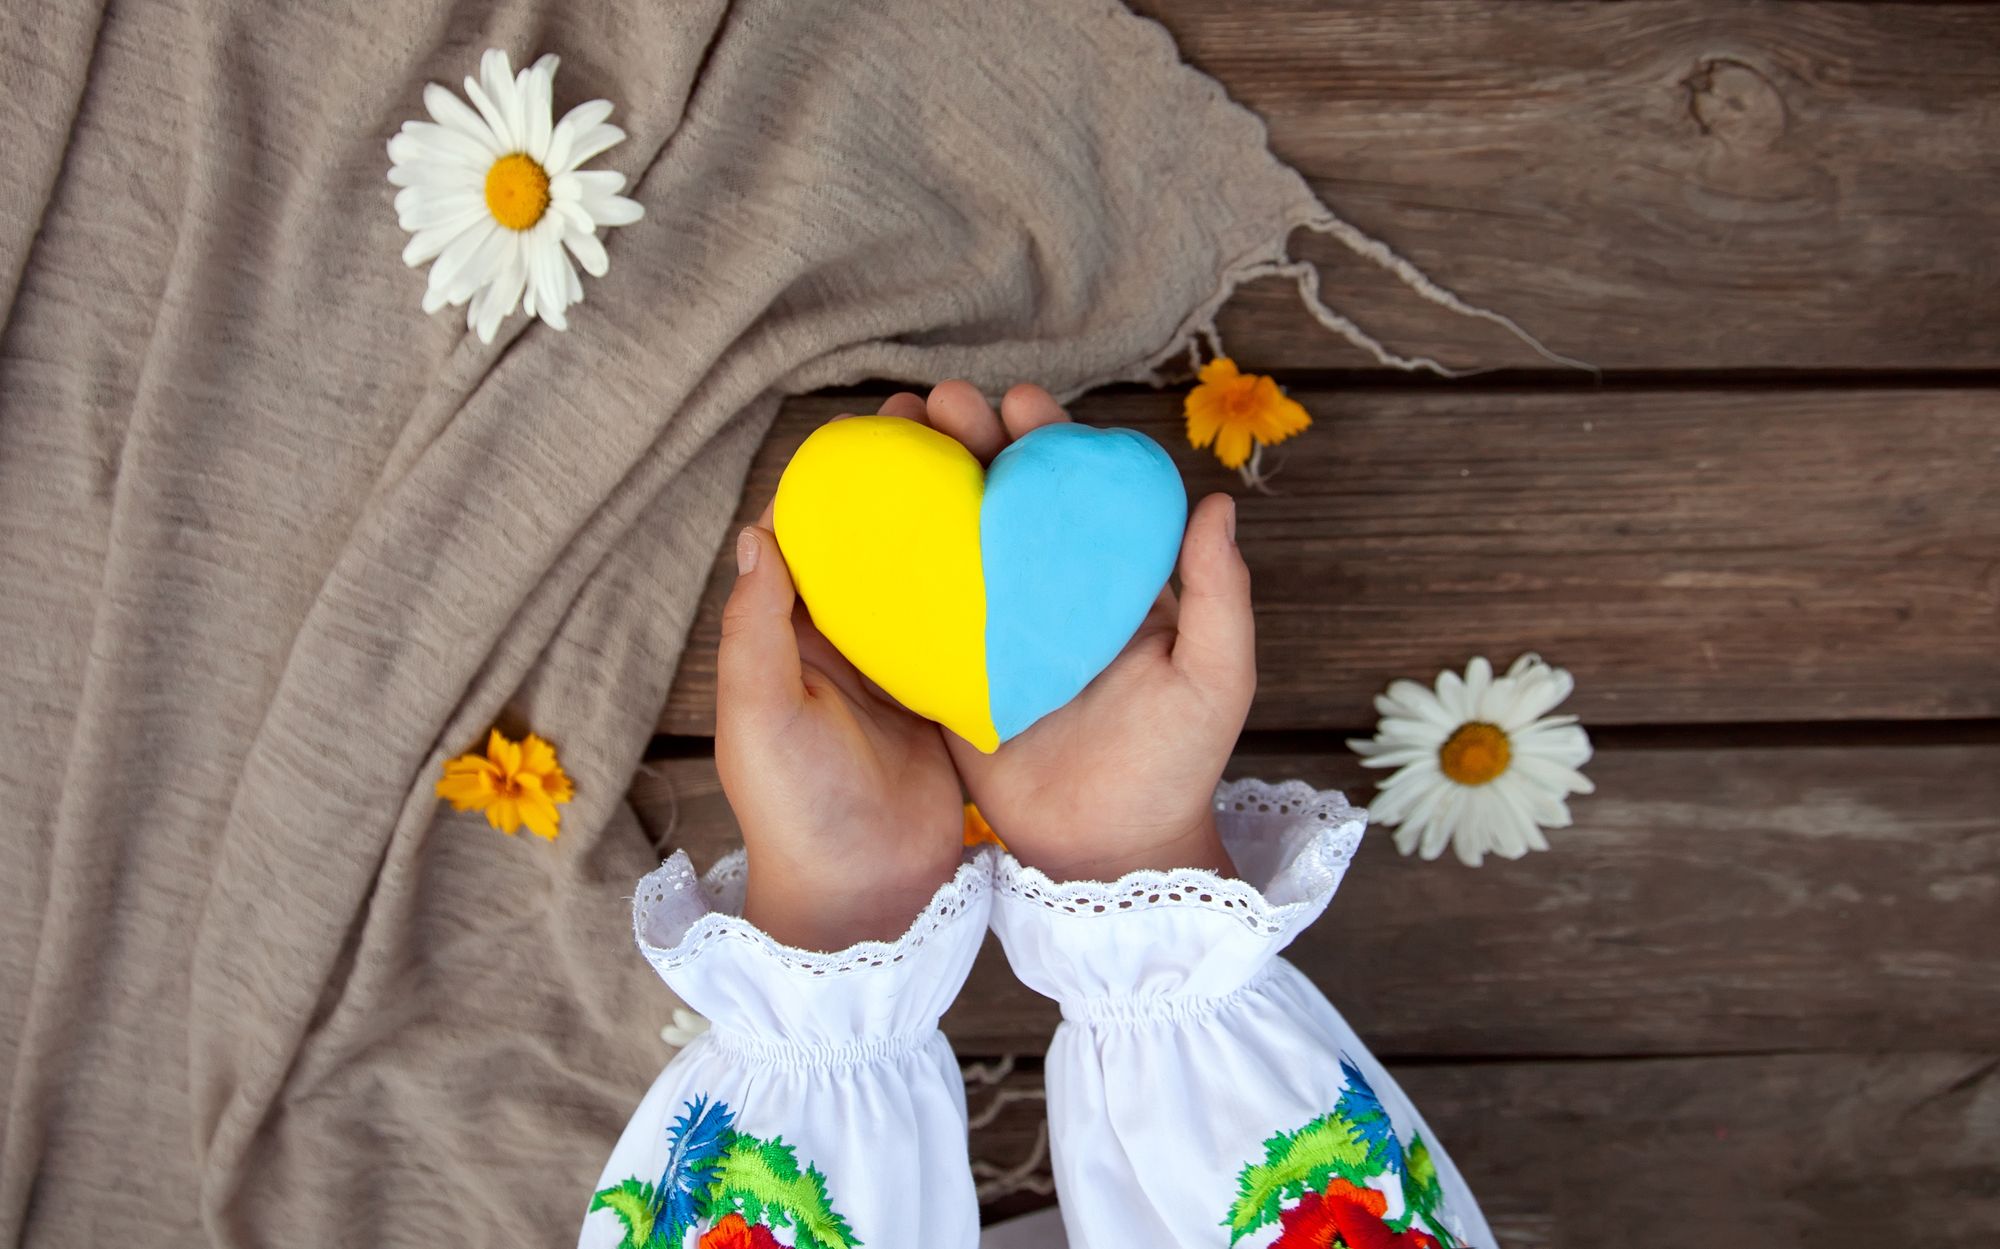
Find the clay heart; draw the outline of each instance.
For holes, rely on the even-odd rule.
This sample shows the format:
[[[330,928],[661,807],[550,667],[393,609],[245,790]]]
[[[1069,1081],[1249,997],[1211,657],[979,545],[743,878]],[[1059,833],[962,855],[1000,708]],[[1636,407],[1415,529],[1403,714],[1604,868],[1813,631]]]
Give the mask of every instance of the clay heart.
[[[833,422],[808,437],[784,472],[775,499],[775,530],[782,551],[816,625],[853,664],[899,701],[988,753],[1073,697],[1116,657],[1138,628],[1174,567],[1186,519],[1186,493],[1171,459],[1153,440],[1138,432],[1061,423],[1044,426],[1015,441],[985,469],[957,441],[918,422],[874,415]]]

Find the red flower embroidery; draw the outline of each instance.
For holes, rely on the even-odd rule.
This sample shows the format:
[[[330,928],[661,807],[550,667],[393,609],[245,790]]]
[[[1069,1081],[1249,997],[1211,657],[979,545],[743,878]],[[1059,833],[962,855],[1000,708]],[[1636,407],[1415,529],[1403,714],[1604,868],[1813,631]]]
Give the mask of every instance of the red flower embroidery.
[[[697,1249],[784,1249],[771,1232],[764,1224],[749,1225],[740,1213],[731,1212],[700,1237]]]
[[[1308,1193],[1281,1216],[1283,1231],[1272,1249],[1331,1249],[1340,1245],[1348,1249],[1437,1249],[1436,1239],[1414,1228],[1392,1233],[1382,1219],[1388,1203],[1382,1192],[1333,1178],[1324,1194]]]

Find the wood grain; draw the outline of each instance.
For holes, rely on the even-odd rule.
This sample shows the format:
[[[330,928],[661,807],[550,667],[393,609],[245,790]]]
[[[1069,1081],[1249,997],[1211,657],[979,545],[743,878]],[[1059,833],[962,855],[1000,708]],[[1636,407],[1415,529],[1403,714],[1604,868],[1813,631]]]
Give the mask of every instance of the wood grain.
[[[1470,1183],[1498,1239],[1508,1249],[1585,1249],[1612,1244],[1651,1249],[1881,1249],[1882,1245],[1982,1249],[2000,1241],[2000,1196],[1993,1163],[2000,1155],[2000,1061],[1983,1054],[1783,1055],[1563,1062],[1389,1065]],[[1022,1066],[996,1087],[971,1086],[967,1098],[976,1117],[1002,1089],[1019,1098],[973,1134],[973,1157],[994,1167],[1010,1167],[1030,1156],[1041,1124],[1040,1071]],[[992,1204],[991,1216],[1036,1208],[1050,1200],[1029,1195]]]
[[[1670,2],[1618,4],[1433,0],[1420,4],[1264,0],[1218,5],[1192,0],[1140,0],[1174,32],[1185,56],[1268,122],[1273,150],[1306,174],[1325,202],[1471,299],[1511,314],[1553,347],[1609,369],[1838,369],[1990,368],[2000,363],[2000,9],[1984,5]],[[1323,262],[1327,297],[1389,343],[1460,364],[1541,364],[1502,331],[1420,301],[1337,247],[1299,235],[1295,252]],[[1303,315],[1290,287],[1267,282],[1245,292],[1222,324],[1229,349],[1257,368],[1375,367]]]
[[[2000,744],[1984,745],[1710,749],[1606,748],[1588,768],[1599,792],[1575,802],[1576,827],[1552,834],[1553,852],[1475,869],[1398,857],[1385,830],[1371,831],[1332,907],[1290,953],[1379,1053],[1402,1056],[1671,1054],[1783,1050],[2000,1048],[2000,964],[1990,957],[1994,915],[2000,912]],[[990,948],[946,1024],[963,1053],[1039,1052],[1057,1020],[1053,1005],[1022,986]],[[707,758],[649,763],[632,794],[641,812],[678,812],[670,839],[704,867],[739,841]],[[1229,773],[1344,787],[1359,801],[1371,792],[1355,760],[1345,754],[1239,756]]]
[[[1398,388],[1299,392],[1317,424],[1279,449],[1278,495],[1240,497],[1239,537],[1256,579],[1261,680],[1253,727],[1354,729],[1373,723],[1372,696],[1399,674],[1426,679],[1481,652],[1503,663],[1530,649],[1577,673],[1572,709],[1596,724],[1995,717],[2000,705],[2000,392],[1964,389],[1496,391]],[[669,734],[712,733],[714,645],[733,568],[717,563],[660,725]],[[1138,393],[1084,399],[1080,419],[1145,429],[1173,452],[1195,494],[1241,485],[1180,435],[1177,395]],[[760,514],[797,442],[831,415],[872,400],[815,398],[789,402],[754,464],[738,519]]]

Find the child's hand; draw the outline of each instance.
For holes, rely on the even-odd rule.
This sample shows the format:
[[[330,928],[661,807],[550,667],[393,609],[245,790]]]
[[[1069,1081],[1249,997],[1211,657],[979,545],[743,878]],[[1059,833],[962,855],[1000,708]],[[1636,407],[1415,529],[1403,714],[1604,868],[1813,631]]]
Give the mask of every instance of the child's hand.
[[[810,623],[774,537],[768,509],[759,524],[738,536],[738,580],[725,608],[718,663],[717,764],[726,795],[741,825],[750,859],[744,917],[781,942],[830,951],[864,940],[890,940],[900,935],[959,864],[964,831],[960,787],[939,728],[909,712],[864,679]],[[904,393],[883,406],[883,414],[923,419],[923,401]]]
[[[983,814],[1016,857],[1058,879],[1110,879],[1140,868],[1204,867],[1234,873],[1216,832],[1212,796],[1247,716],[1257,679],[1248,570],[1234,543],[1234,500],[1219,494],[1204,498],[1190,516],[1179,564],[1181,595],[1165,589],[1143,626],[1121,655],[1072,701],[988,755],[946,732],[953,760]],[[970,384],[949,381],[933,390],[927,404],[931,425],[957,438],[983,461],[989,461],[1012,439],[1067,416],[1044,389],[1022,385],[1006,394],[999,415]]]

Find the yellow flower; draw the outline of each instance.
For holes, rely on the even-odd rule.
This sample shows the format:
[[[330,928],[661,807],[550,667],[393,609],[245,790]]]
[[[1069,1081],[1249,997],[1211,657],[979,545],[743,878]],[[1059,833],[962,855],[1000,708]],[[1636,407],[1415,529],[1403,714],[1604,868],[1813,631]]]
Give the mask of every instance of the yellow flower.
[[[966,802],[964,806],[964,819],[963,846],[970,847],[987,843],[999,846],[1004,850],[1004,845],[974,803]]]
[[[556,807],[572,800],[574,789],[550,744],[532,733],[518,744],[494,729],[490,733],[485,754],[469,753],[443,763],[443,777],[436,785],[437,796],[450,802],[456,811],[481,810],[491,826],[511,836],[524,824],[536,835],[553,840],[558,834],[560,815]]]
[[[1308,428],[1312,420],[1302,405],[1284,395],[1271,376],[1241,373],[1232,358],[1218,357],[1201,368],[1198,383],[1186,397],[1184,407],[1189,442],[1198,449],[1213,444],[1216,456],[1225,467],[1239,470],[1251,457],[1253,445],[1272,445]]]

